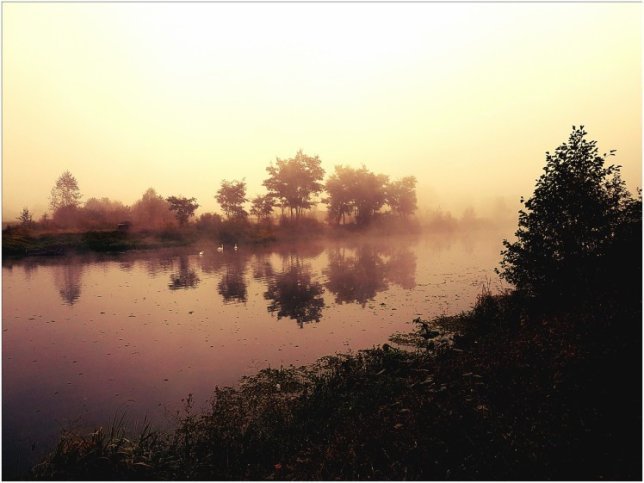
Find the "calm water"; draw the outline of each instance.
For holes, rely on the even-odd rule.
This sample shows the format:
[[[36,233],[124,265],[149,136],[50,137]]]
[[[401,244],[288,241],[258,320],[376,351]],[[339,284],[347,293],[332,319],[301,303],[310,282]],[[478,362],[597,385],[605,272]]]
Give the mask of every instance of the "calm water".
[[[241,376],[262,368],[306,364],[328,354],[358,350],[385,342],[392,333],[411,329],[410,320],[468,310],[486,279],[497,285],[493,269],[498,265],[501,234],[464,236],[309,243],[305,245],[276,245],[266,249],[217,250],[211,247],[63,258],[35,258],[3,262],[3,464],[6,476],[31,464],[52,448],[62,428],[92,429],[96,425],[108,426],[115,416],[125,413],[132,428],[146,416],[157,427],[171,426],[183,399],[192,392],[197,407],[204,406],[215,385],[234,385]]]

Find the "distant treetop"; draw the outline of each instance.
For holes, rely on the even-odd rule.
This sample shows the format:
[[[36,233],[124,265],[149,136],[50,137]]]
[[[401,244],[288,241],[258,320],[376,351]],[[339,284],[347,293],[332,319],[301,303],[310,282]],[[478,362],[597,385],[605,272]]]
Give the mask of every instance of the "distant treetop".
[[[51,191],[50,198],[50,206],[52,211],[55,211],[61,208],[72,207],[77,207],[80,203],[81,196],[76,178],[72,175],[70,171],[65,171],[57,180]]]

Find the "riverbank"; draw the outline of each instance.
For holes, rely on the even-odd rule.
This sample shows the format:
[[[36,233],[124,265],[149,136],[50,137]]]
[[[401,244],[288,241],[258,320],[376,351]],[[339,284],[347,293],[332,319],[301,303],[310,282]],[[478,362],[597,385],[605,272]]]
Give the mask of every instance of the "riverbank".
[[[641,479],[641,306],[604,300],[556,313],[547,313],[514,294],[482,295],[471,312],[428,322],[417,320],[418,330],[410,334],[398,334],[383,346],[356,353],[327,357],[308,367],[264,370],[233,388],[216,388],[210,410],[195,414],[189,397],[183,417],[174,433],[155,432],[146,427],[134,435],[118,424],[89,435],[66,434],[49,458],[34,469],[32,477],[39,479],[194,479],[198,480],[311,479],[428,479]]]
[[[174,233],[131,233],[116,231],[75,232],[71,233],[34,233],[18,230],[9,231],[5,230],[3,234],[2,245],[3,256],[8,257],[39,256],[51,256],[91,252],[118,252],[137,249],[148,249],[185,246],[195,242],[195,237]]]
[[[417,223],[405,224],[397,220],[378,220],[368,227],[358,227],[351,225],[331,227],[312,219],[305,219],[295,222],[284,220],[276,225],[225,222],[215,230],[201,230],[193,226],[154,231],[105,230],[95,231],[49,232],[22,228],[17,226],[6,228],[2,234],[2,253],[5,257],[44,256],[52,256],[92,252],[103,253],[187,246],[199,243],[233,245],[264,245],[276,242],[382,236],[398,236],[402,234],[418,234],[421,230]]]

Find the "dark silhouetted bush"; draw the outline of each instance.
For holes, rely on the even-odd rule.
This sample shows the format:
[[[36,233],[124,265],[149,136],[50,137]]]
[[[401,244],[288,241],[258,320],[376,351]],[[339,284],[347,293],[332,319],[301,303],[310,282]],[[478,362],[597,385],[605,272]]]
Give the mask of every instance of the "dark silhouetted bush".
[[[587,140],[584,127],[574,128],[568,141],[557,148],[553,154],[546,152],[546,167],[537,182],[533,196],[527,200],[521,200],[526,210],[520,210],[515,242],[504,241],[500,275],[515,285],[518,290],[544,300],[570,301],[584,299],[599,290],[605,292],[606,285],[615,281],[606,279],[615,274],[611,267],[626,262],[631,255],[635,257],[631,263],[636,264],[642,259],[635,253],[637,235],[641,236],[641,219],[637,215],[637,209],[641,214],[641,201],[633,200],[620,176],[620,167],[616,165],[605,166],[606,157],[615,153],[599,155],[596,142]],[[616,247],[628,248],[631,252],[623,259],[625,253]],[[641,274],[641,260],[638,267]]]

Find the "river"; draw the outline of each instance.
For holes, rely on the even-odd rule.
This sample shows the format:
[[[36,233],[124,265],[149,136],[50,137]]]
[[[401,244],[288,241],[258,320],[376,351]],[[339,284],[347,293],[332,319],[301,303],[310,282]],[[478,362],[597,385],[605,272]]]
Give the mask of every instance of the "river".
[[[96,426],[108,427],[114,419],[123,416],[133,430],[146,418],[157,428],[172,427],[187,395],[192,393],[196,408],[205,406],[214,386],[235,385],[243,375],[253,374],[261,368],[307,364],[327,354],[360,350],[386,342],[391,333],[411,330],[413,318],[457,313],[470,308],[486,282],[496,291],[501,285],[493,270],[498,265],[502,234],[476,233],[465,235],[424,235],[412,238],[390,238],[308,242],[304,244],[275,244],[265,248],[227,247],[220,253],[213,245],[113,254],[3,260],[3,455],[4,479],[25,470],[54,447],[62,429],[92,430]]]

